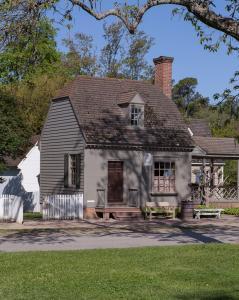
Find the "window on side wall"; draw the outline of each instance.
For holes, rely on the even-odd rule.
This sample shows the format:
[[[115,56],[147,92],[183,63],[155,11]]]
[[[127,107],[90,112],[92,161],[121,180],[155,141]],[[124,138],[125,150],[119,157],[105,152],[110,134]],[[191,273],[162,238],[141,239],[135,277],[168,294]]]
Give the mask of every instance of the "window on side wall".
[[[81,158],[81,154],[65,154],[64,161],[64,187],[80,188],[80,174]]]
[[[70,186],[74,186],[75,188],[76,184],[76,156],[74,153],[73,155],[69,155],[69,184]]]
[[[166,193],[173,193],[176,191],[175,184],[175,162],[167,161],[155,161],[154,164],[153,188],[153,192]]]
[[[131,104],[130,107],[130,122],[131,126],[143,126],[144,114],[144,109],[143,105],[137,104]]]

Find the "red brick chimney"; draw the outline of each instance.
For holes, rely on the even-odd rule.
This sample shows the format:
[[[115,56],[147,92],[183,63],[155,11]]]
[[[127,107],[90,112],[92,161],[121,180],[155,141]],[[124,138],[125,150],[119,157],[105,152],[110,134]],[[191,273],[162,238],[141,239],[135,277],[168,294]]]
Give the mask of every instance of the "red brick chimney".
[[[157,58],[152,59],[155,65],[155,79],[154,84],[158,86],[167,97],[172,98],[172,65],[174,58],[171,57],[161,56]]]

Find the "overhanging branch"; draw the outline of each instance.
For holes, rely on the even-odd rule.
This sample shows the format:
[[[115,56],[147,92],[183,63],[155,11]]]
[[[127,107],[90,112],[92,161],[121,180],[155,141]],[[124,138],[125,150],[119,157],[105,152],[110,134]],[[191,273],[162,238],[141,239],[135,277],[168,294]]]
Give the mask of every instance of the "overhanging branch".
[[[101,12],[97,12],[95,8],[91,5],[87,5],[86,1],[74,0],[69,0],[73,5],[79,7],[98,20],[106,19],[109,16],[115,16],[121,19],[124,23],[130,32],[133,33],[141,21],[146,12],[150,9],[157,6],[164,5],[174,4],[175,5],[183,6],[199,20],[205,24],[226,34],[234,38],[239,41],[239,24],[238,20],[231,17],[223,16],[216,12],[212,10],[211,6],[209,5],[210,1],[194,0],[196,1],[188,0],[149,0],[139,8],[136,4],[133,9],[131,5],[127,10],[124,5],[121,7],[117,6],[111,9]],[[89,1],[90,4],[93,1]]]

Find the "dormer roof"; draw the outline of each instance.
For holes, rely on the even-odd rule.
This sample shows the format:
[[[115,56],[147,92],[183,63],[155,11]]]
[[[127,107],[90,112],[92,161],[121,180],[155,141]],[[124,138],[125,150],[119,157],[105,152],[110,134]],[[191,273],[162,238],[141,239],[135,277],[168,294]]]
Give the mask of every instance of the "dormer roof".
[[[117,104],[120,105],[134,103],[141,104],[145,104],[145,100],[143,98],[137,91],[127,91],[129,92],[124,92],[119,94],[118,97]]]

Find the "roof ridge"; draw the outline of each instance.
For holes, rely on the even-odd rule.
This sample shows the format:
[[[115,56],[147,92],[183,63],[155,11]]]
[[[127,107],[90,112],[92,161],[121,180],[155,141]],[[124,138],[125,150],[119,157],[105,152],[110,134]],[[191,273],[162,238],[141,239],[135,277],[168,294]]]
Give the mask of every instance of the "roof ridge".
[[[125,82],[125,81],[137,83],[141,83],[141,84],[143,83],[148,84],[154,86],[155,86],[154,84],[146,80],[136,80],[125,78],[108,77],[104,76],[104,77],[97,76],[83,75],[78,75],[72,80],[74,81],[78,79],[79,78],[93,79],[100,80],[118,81]]]

